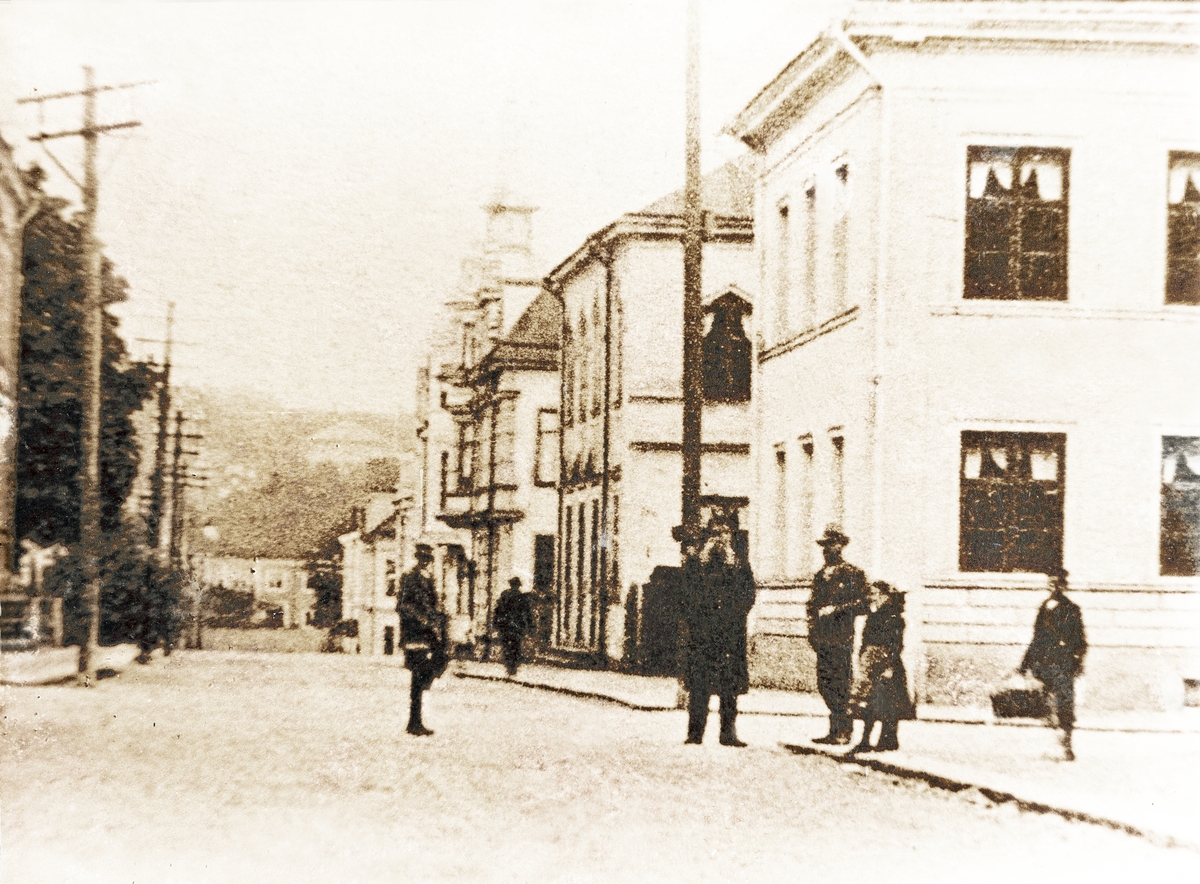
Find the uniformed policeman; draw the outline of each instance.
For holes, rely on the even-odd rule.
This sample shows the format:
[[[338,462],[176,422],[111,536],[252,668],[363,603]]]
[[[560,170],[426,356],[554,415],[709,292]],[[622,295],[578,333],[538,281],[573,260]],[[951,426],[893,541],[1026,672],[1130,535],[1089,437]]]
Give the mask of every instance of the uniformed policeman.
[[[444,672],[448,662],[447,645],[446,617],[440,606],[432,576],[433,550],[427,544],[418,544],[416,548],[416,566],[402,577],[397,608],[400,618],[400,632],[406,667],[411,672],[410,695],[410,714],[406,732],[415,736],[430,736],[434,732],[425,727],[422,720],[422,693]]]

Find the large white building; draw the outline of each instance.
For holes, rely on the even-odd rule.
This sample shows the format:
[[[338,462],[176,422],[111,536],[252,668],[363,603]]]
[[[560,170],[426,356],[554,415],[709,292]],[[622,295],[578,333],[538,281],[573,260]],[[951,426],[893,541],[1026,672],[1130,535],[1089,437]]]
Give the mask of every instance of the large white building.
[[[676,192],[639,211],[625,214],[588,239],[547,276],[546,285],[564,304],[561,463],[548,461],[546,480],[559,479],[557,602],[553,643],[557,649],[605,665],[615,661],[669,672],[674,662],[676,631],[670,572],[680,564],[680,548],[671,531],[680,521],[683,312],[683,196]],[[702,492],[708,503],[743,511],[752,491],[752,343],[742,324],[753,310],[748,293],[757,279],[751,218],[754,177],[740,164],[729,164],[706,178],[702,191],[707,220],[702,291],[706,305],[706,402],[703,415]]]
[[[841,521],[852,539],[847,558],[909,593],[907,654],[921,701],[981,704],[992,686],[1021,660],[1050,565],[1065,565],[1092,644],[1081,698],[1085,708],[1178,708],[1200,674],[1200,362],[1200,227],[1200,34],[1194,2],[877,2],[858,3],[769,83],[729,127],[760,159],[755,225],[763,275],[759,330],[754,562],[763,584],[756,616],[754,678],[802,689],[814,683],[801,606],[819,560],[813,540],[827,521]]]

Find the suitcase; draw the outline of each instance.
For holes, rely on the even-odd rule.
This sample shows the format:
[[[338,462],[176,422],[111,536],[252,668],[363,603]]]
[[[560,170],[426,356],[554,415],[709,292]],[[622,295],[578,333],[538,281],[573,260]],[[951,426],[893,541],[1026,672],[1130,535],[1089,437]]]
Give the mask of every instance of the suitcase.
[[[993,714],[995,718],[1045,718],[1049,713],[1048,702],[1044,691],[1039,688],[1004,688],[992,694],[991,699]]]

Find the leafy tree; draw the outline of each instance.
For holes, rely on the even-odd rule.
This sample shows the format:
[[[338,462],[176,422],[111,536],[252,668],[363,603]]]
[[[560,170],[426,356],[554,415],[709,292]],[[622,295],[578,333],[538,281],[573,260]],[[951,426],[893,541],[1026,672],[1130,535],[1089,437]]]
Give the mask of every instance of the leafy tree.
[[[44,545],[58,541],[71,545],[79,540],[83,352],[84,284],[81,227],[77,220],[66,216],[67,201],[44,195],[38,212],[26,229],[23,263],[23,313],[21,321],[16,523],[17,535]],[[111,261],[102,261],[102,337],[100,486],[102,531],[112,534],[121,528],[121,511],[137,472],[139,452],[131,417],[153,393],[155,370],[143,363],[130,363],[125,346],[118,333],[118,320],[106,308],[127,298],[127,282],[115,273]],[[36,165],[25,173],[26,185],[40,193],[44,174]]]
[[[162,642],[168,649],[176,643],[182,626],[182,580],[177,572],[161,564],[152,551],[142,545],[136,530],[130,529],[107,536],[101,550],[100,563],[101,597],[100,640],[101,645],[134,643],[146,653]],[[83,644],[87,636],[89,609],[85,594],[82,559],[78,548],[57,562],[47,574],[46,587],[49,593],[64,598],[64,645]]]

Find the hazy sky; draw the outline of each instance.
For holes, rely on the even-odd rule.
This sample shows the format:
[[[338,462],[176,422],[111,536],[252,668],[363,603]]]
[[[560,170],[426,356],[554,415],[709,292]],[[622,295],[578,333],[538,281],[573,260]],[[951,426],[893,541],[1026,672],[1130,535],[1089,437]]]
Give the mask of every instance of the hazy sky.
[[[49,190],[75,201],[78,193],[27,135],[79,127],[80,99],[33,105],[15,105],[17,97],[81,88],[83,64],[92,65],[101,84],[156,80],[153,86],[102,95],[101,122],[140,119],[144,126],[104,137],[101,149],[100,233],[108,254],[131,284],[132,301],[120,308],[126,338],[138,358],[161,350],[134,338],[162,338],[168,301],[176,301],[176,377],[181,383],[272,393],[286,406],[382,411],[411,407],[414,369],[440,304],[454,293],[461,263],[481,236],[483,205],[501,184],[540,209],[534,220],[539,268],[546,272],[600,226],[683,185],[683,2],[393,2],[375,3],[9,3],[0,5],[0,130],[23,165],[35,159],[52,174]],[[703,4],[702,109],[706,169],[740,151],[719,129],[816,36],[840,2],[731,2]],[[48,145],[78,178],[80,139],[62,139]]]

